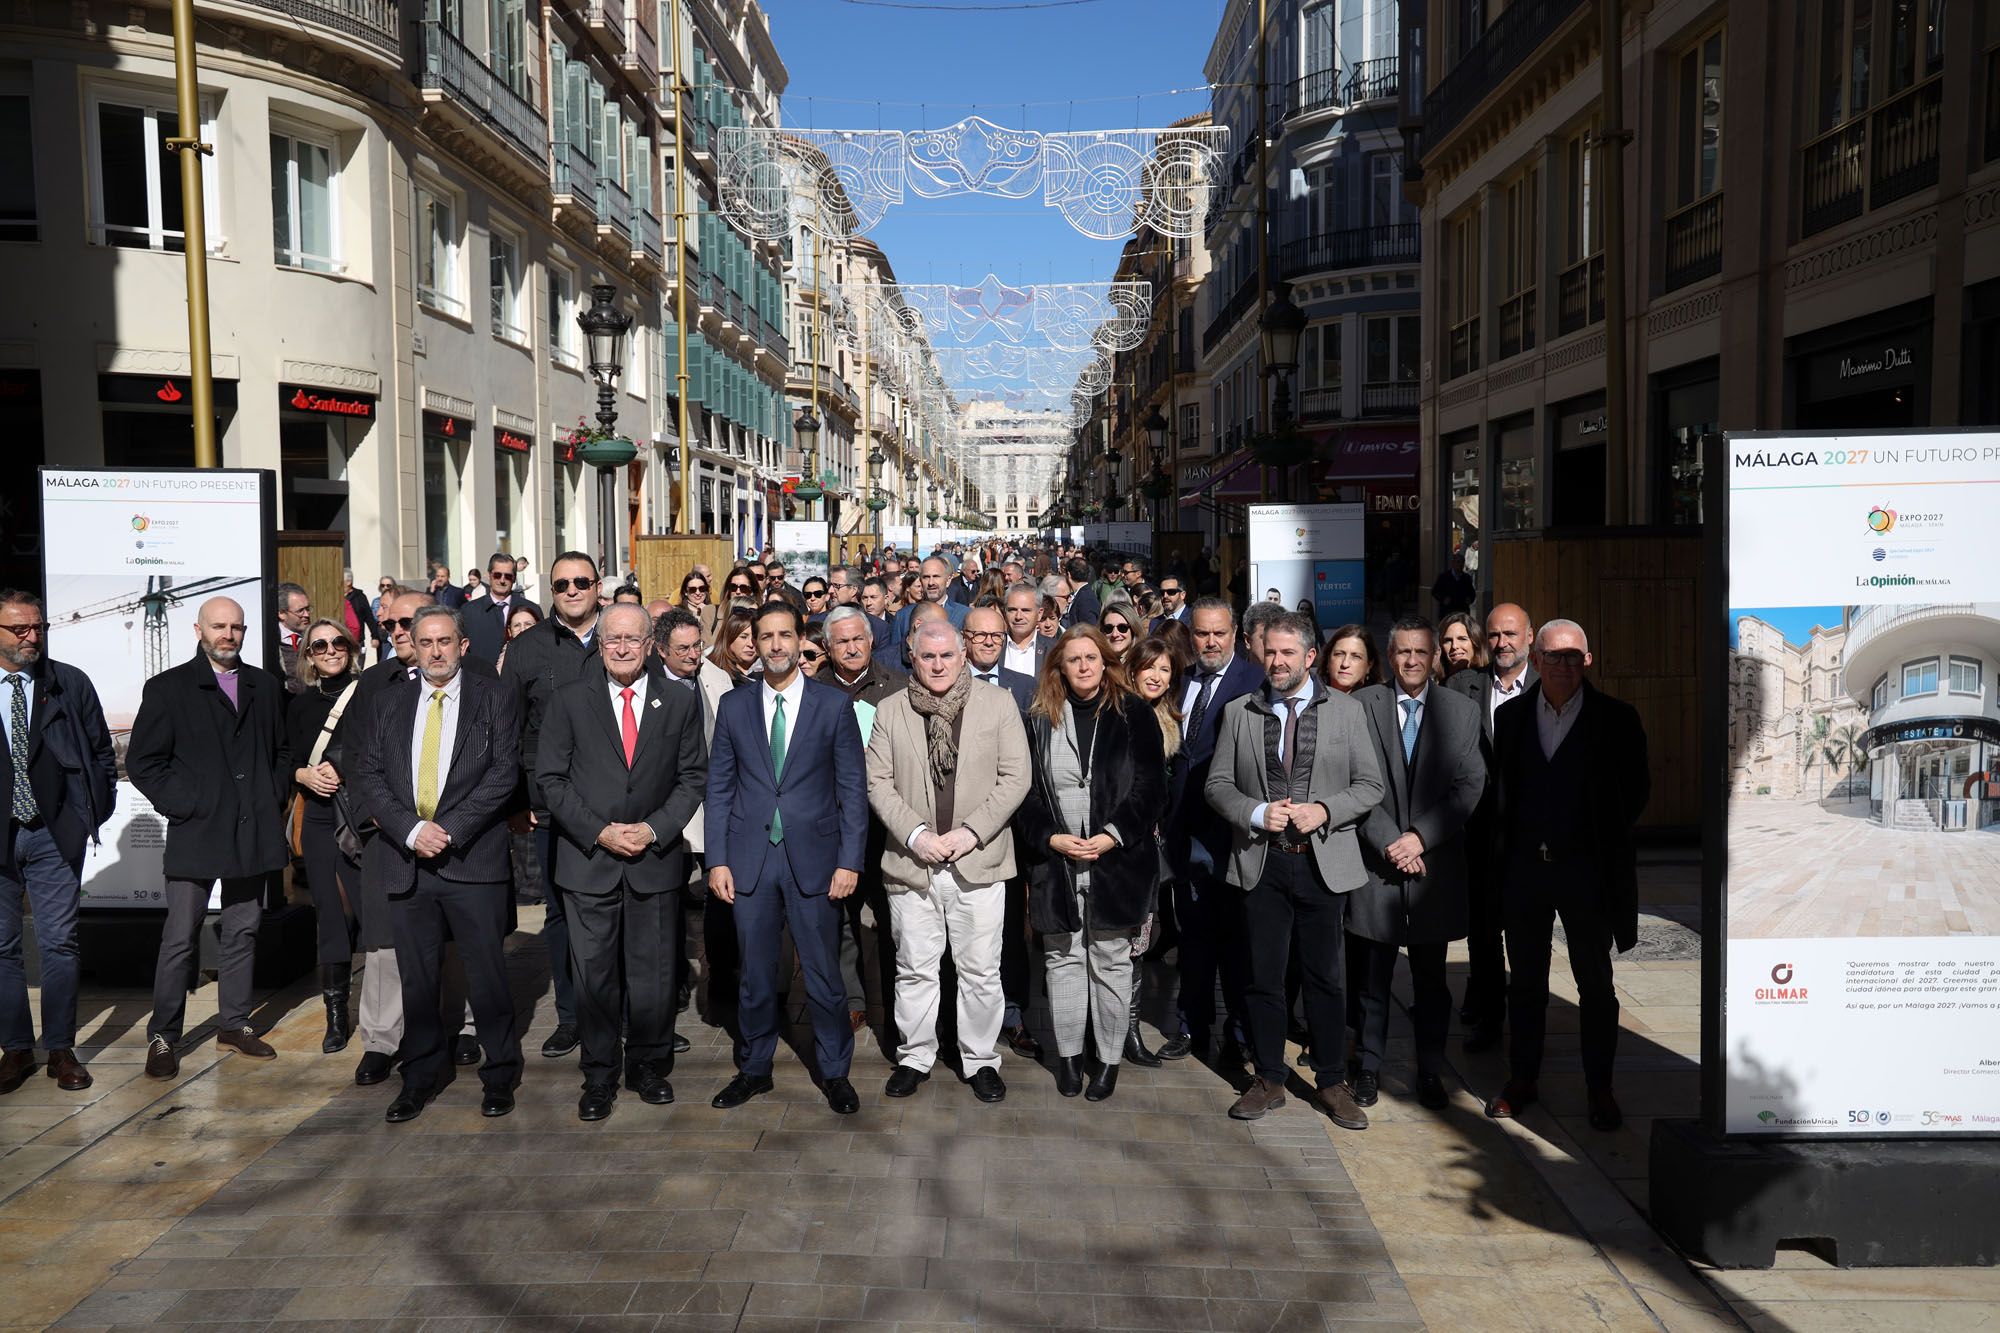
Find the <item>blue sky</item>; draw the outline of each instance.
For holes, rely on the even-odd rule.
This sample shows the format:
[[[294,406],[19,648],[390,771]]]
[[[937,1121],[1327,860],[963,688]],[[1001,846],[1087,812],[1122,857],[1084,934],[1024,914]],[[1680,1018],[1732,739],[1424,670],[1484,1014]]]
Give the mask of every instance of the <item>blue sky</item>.
[[[1813,626],[1832,627],[1842,624],[1845,611],[1843,606],[1806,606],[1777,608],[1732,608],[1730,612],[1730,644],[1736,646],[1736,621],[1742,616],[1755,616],[1781,631],[1789,644],[1800,645],[1806,643]]]
[[[1001,126],[1042,131],[1157,127],[1210,106],[1202,69],[1225,0],[1101,0],[1050,8],[951,12],[832,0],[765,0],[775,42],[791,76],[783,107],[786,124],[822,128],[936,129],[977,113]],[[990,270],[1009,283],[1102,281],[1115,270],[1122,241],[1097,241],[1079,234],[1037,195],[1018,202],[975,195],[935,201],[908,196],[868,236],[886,251],[900,281],[975,284]],[[940,6],[960,7],[976,0],[922,0]],[[1176,96],[1145,96],[1172,89],[1194,89]]]

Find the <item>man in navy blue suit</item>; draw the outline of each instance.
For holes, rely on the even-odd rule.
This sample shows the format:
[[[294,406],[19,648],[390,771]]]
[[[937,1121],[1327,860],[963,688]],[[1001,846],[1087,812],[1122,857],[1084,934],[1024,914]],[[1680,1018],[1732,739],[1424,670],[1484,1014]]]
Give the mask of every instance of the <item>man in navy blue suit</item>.
[[[1187,798],[1168,835],[1168,853],[1175,872],[1174,907],[1180,931],[1179,985],[1181,1029],[1159,1051],[1164,1058],[1184,1058],[1191,1050],[1206,1056],[1217,976],[1220,970],[1231,1037],[1240,1025],[1247,965],[1238,918],[1243,893],[1227,884],[1232,830],[1201,796],[1215,749],[1221,716],[1227,703],[1262,687],[1266,672],[1237,650],[1237,627],[1233,608],[1221,598],[1205,597],[1193,604],[1192,623],[1198,658],[1185,688],[1182,705]]]
[[[975,679],[999,686],[1011,693],[1024,716],[1032,705],[1037,683],[1035,677],[1002,666],[1002,655],[1006,637],[1006,627],[1002,613],[989,603],[968,611],[962,631],[969,670]]]
[[[842,691],[805,677],[798,669],[804,617],[789,603],[773,601],[760,607],[754,629],[763,671],[761,682],[726,694],[717,707],[704,812],[709,891],[733,907],[740,954],[738,1075],[712,1100],[716,1108],[731,1109],[773,1089],[772,1068],[780,1017],[776,1003],[781,933],[789,925],[805,978],[819,1074],[828,1105],[839,1114],[854,1114],[860,1102],[848,1078],[854,1037],[839,965],[840,901],[855,892],[864,858],[869,815],[864,753],[850,702]]]

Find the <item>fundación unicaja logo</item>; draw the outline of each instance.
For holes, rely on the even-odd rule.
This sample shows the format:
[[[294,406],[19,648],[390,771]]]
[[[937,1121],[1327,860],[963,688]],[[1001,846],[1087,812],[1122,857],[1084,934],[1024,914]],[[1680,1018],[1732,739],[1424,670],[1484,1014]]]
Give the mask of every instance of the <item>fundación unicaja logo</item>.
[[[1774,1111],[1768,1109],[1758,1112],[1757,1119],[1761,1122],[1767,1124],[1774,1123],[1778,1117]]]
[[[1879,505],[1871,508],[1867,516],[1868,528],[1878,535],[1886,534],[1893,530],[1897,520],[1897,516],[1894,510]]]

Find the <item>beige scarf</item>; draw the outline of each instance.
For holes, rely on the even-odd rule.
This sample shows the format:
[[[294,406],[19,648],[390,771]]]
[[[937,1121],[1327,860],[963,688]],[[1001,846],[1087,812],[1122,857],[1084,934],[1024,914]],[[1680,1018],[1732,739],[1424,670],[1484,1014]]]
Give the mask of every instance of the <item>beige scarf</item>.
[[[934,782],[941,785],[950,779],[956,768],[957,756],[954,732],[972,683],[970,671],[962,673],[950,688],[941,695],[932,692],[912,676],[908,688],[911,705],[918,715],[925,718],[931,771]]]

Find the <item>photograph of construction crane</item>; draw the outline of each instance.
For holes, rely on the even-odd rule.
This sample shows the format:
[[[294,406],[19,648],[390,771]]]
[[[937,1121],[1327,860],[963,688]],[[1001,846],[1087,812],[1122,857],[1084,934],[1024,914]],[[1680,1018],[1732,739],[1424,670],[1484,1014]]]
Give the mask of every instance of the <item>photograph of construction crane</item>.
[[[200,604],[213,595],[235,595],[247,614],[243,660],[262,663],[264,638],[263,611],[255,577],[231,576],[176,578],[170,576],[72,575],[52,573],[49,580],[50,652],[72,662],[89,663],[118,757],[120,779],[124,778],[124,751],[146,680],[196,652],[195,617]]]

